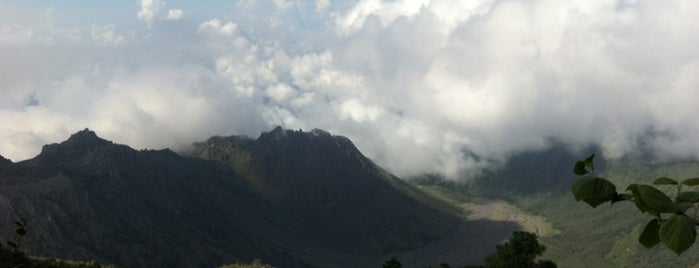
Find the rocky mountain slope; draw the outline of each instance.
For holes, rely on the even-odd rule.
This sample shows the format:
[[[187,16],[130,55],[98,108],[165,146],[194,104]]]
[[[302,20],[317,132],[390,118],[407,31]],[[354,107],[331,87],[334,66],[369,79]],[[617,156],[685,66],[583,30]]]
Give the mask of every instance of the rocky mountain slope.
[[[442,236],[455,224],[454,218],[426,205],[429,198],[421,192],[380,168],[360,153],[349,139],[319,130],[308,132],[285,130],[278,127],[254,140],[242,137],[215,137],[196,145],[195,155],[224,162],[249,182],[267,200],[295,216],[303,225],[308,236],[316,237],[326,245],[349,252],[385,252],[390,250],[414,248],[423,245],[430,240]]]
[[[125,267],[208,267],[257,258],[280,267],[355,267],[374,266],[386,252],[420,247],[432,240],[443,236],[456,226],[457,218],[434,208],[434,201],[377,166],[361,154],[348,139],[320,131],[300,132],[277,129],[254,140],[242,137],[214,138],[197,145],[192,155],[184,156],[168,150],[137,150],[101,139],[93,132],[86,129],[73,135],[65,142],[45,146],[36,158],[16,163],[0,158],[0,234],[12,234],[12,220],[19,217],[28,219],[30,228],[24,245],[31,254],[77,259],[92,259]]]

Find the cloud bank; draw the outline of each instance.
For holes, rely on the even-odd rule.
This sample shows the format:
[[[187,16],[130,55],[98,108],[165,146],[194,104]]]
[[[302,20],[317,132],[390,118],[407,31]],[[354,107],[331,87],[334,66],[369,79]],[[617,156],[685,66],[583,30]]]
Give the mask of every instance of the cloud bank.
[[[0,64],[0,154],[16,161],[34,156],[43,144],[63,140],[71,133],[88,126],[104,137],[139,148],[179,148],[212,135],[244,134],[254,137],[275,125],[296,129],[322,128],[351,138],[366,155],[401,176],[435,171],[454,177],[508,157],[517,151],[546,148],[553,139],[577,148],[600,143],[608,155],[617,156],[649,149],[664,158],[699,157],[699,121],[695,120],[699,110],[699,4],[694,1],[427,1],[240,1],[233,4],[220,3],[214,12],[183,4],[160,14],[169,2],[143,0],[137,6],[122,8],[130,13],[99,20],[88,15],[71,24],[56,6],[49,21],[45,6],[0,6],[4,14],[34,14],[35,21],[18,15],[0,19],[0,50],[9,52]]]
[[[146,24],[148,29],[152,28],[155,20],[160,10],[164,6],[164,2],[160,0],[140,0],[140,11],[136,14],[138,19]],[[166,17],[167,19],[171,14],[174,17],[181,17],[182,14],[176,14],[179,12],[171,10]]]

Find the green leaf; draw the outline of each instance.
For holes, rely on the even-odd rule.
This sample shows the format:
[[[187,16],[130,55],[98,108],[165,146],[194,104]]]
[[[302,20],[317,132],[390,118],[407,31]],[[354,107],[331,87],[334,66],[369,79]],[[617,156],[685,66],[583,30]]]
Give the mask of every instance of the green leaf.
[[[678,183],[677,181],[671,178],[667,177],[662,177],[655,179],[653,182],[653,184],[658,185],[677,185]]]
[[[584,161],[586,167],[587,167],[592,171],[594,171],[594,160],[595,154],[591,154],[591,155],[587,157]]]
[[[632,184],[626,190],[631,190],[635,198],[635,202],[636,204],[642,212],[648,212],[653,215],[657,215],[659,213],[675,213],[679,211],[679,209],[673,201],[664,193],[653,186],[641,184]]]
[[[6,241],[8,245],[12,246],[11,247],[16,249],[18,247],[16,243],[13,242],[8,240],[9,241]]]
[[[627,185],[626,191],[631,191],[634,198],[633,202],[642,213],[646,213],[646,212],[656,217],[659,217],[659,213],[651,210],[648,206],[643,203],[642,200],[637,197],[639,195],[638,192],[638,188],[639,184],[632,184],[628,186]]]
[[[661,242],[661,240],[658,233],[659,233],[660,224],[659,224],[657,219],[653,219],[648,222],[639,238],[639,242],[646,248],[650,248],[656,245]]]
[[[699,192],[695,191],[683,191],[685,192],[681,192],[678,196],[678,200],[681,202],[685,202],[694,203],[699,202]]]
[[[694,186],[699,185],[699,178],[688,178],[690,179],[686,179],[681,182],[683,185]]]
[[[681,212],[684,213],[690,208],[694,207],[694,203],[685,202],[681,202],[677,204]]]
[[[26,234],[26,230],[23,228],[20,228],[16,229],[16,231],[17,235],[22,236],[24,236]]]
[[[600,204],[613,200],[618,195],[616,191],[616,186],[606,179],[595,177],[585,177],[580,179],[579,179],[571,186],[571,191],[578,202],[581,200],[587,203],[594,208]]]
[[[684,215],[679,215],[673,215],[660,225],[659,231],[658,233],[660,238],[665,245],[679,255],[693,245],[696,239],[696,230],[694,222],[691,219]]]
[[[585,162],[581,161],[577,161],[574,167],[574,174],[579,175],[584,175],[588,173],[588,172],[585,168]]]
[[[22,223],[18,221],[14,221],[15,224],[19,227],[23,227],[23,224]]]

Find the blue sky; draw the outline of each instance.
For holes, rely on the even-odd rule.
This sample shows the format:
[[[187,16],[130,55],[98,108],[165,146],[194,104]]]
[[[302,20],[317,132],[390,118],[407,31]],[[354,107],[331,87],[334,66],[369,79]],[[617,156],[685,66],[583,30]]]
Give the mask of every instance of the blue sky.
[[[400,176],[439,171],[455,178],[487,165],[503,160],[518,151],[546,148],[552,140],[566,142],[573,149],[600,143],[608,155],[617,156],[652,149],[665,159],[699,157],[699,120],[699,9],[696,1],[569,1],[421,0],[297,1],[293,0],[245,1],[135,1],[69,1],[0,1],[0,123],[0,154],[17,162],[35,156],[44,144],[60,141],[87,126],[103,137],[138,148],[172,148],[177,150],[213,135],[243,134],[255,137],[276,125],[297,129],[321,128],[351,138],[365,154]]]

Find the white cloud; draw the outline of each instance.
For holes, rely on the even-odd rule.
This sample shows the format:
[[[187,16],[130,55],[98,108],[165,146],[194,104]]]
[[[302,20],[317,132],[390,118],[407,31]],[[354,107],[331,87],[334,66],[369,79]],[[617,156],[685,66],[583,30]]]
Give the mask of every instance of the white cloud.
[[[148,29],[151,29],[159,11],[165,4],[160,0],[140,0],[140,5],[141,9],[138,11],[137,16],[138,19],[146,24]]]
[[[280,9],[285,9],[290,7],[294,4],[293,0],[273,0],[276,7]]]
[[[0,132],[0,153],[16,160],[34,155],[43,143],[55,142],[84,127],[95,128],[102,136],[142,148],[181,146],[209,135],[246,134],[253,136],[277,123],[289,128],[322,128],[351,138],[359,148],[378,163],[401,175],[440,171],[454,177],[490,163],[468,156],[475,153],[483,159],[503,160],[514,152],[545,147],[552,138],[578,148],[595,142],[603,145],[607,153],[614,155],[637,152],[642,145],[666,158],[699,156],[699,143],[695,138],[699,125],[696,121],[699,77],[699,36],[693,34],[699,9],[695,1],[676,1],[671,4],[651,2],[571,1],[534,0],[525,4],[515,1],[399,1],[315,2],[269,1],[244,1],[211,14],[188,13],[181,25],[152,26],[161,17],[162,1],[142,1],[138,18],[152,29],[135,41],[125,21],[87,23],[93,27],[76,32],[85,39],[55,38],[53,43],[30,42],[64,28],[0,18],[0,50],[11,52],[0,64],[0,122],[9,122]],[[55,23],[61,23],[61,10],[57,8]]]
[[[23,25],[19,24],[12,24],[8,25],[0,25],[0,43],[12,43],[16,44],[25,43],[31,40],[34,36],[34,32],[29,28]]]
[[[175,21],[180,20],[184,18],[184,12],[180,9],[172,9],[167,11],[169,12],[162,18],[165,20],[171,21]]]
[[[278,102],[283,102],[287,100],[295,94],[295,93],[294,89],[289,86],[285,84],[277,84],[272,86],[268,87],[267,91],[267,95],[272,99]]]
[[[316,0],[315,3],[316,7],[316,11],[321,12],[325,11],[328,7],[330,4],[330,0]]]
[[[101,26],[93,24],[90,33],[93,41],[100,46],[118,46],[123,45],[127,43],[127,38],[123,35],[118,32],[116,27],[114,24],[102,25]]]
[[[339,18],[337,22],[341,28],[341,31],[355,31],[361,28],[368,17],[372,16],[376,16],[379,18],[383,25],[389,25],[395,20],[400,17],[412,17],[419,13],[422,8],[430,2],[427,0],[421,0],[417,1],[413,0],[402,0],[389,2],[380,0],[360,0],[352,9],[343,16]]]
[[[206,32],[211,32],[228,36],[232,36],[235,33],[237,26],[234,22],[225,22],[225,23],[218,19],[212,19],[201,23],[199,26],[199,31]]]
[[[384,112],[380,107],[367,105],[354,98],[343,102],[339,106],[340,118],[342,119],[349,118],[355,121],[360,123],[367,122],[375,122],[378,118]]]

